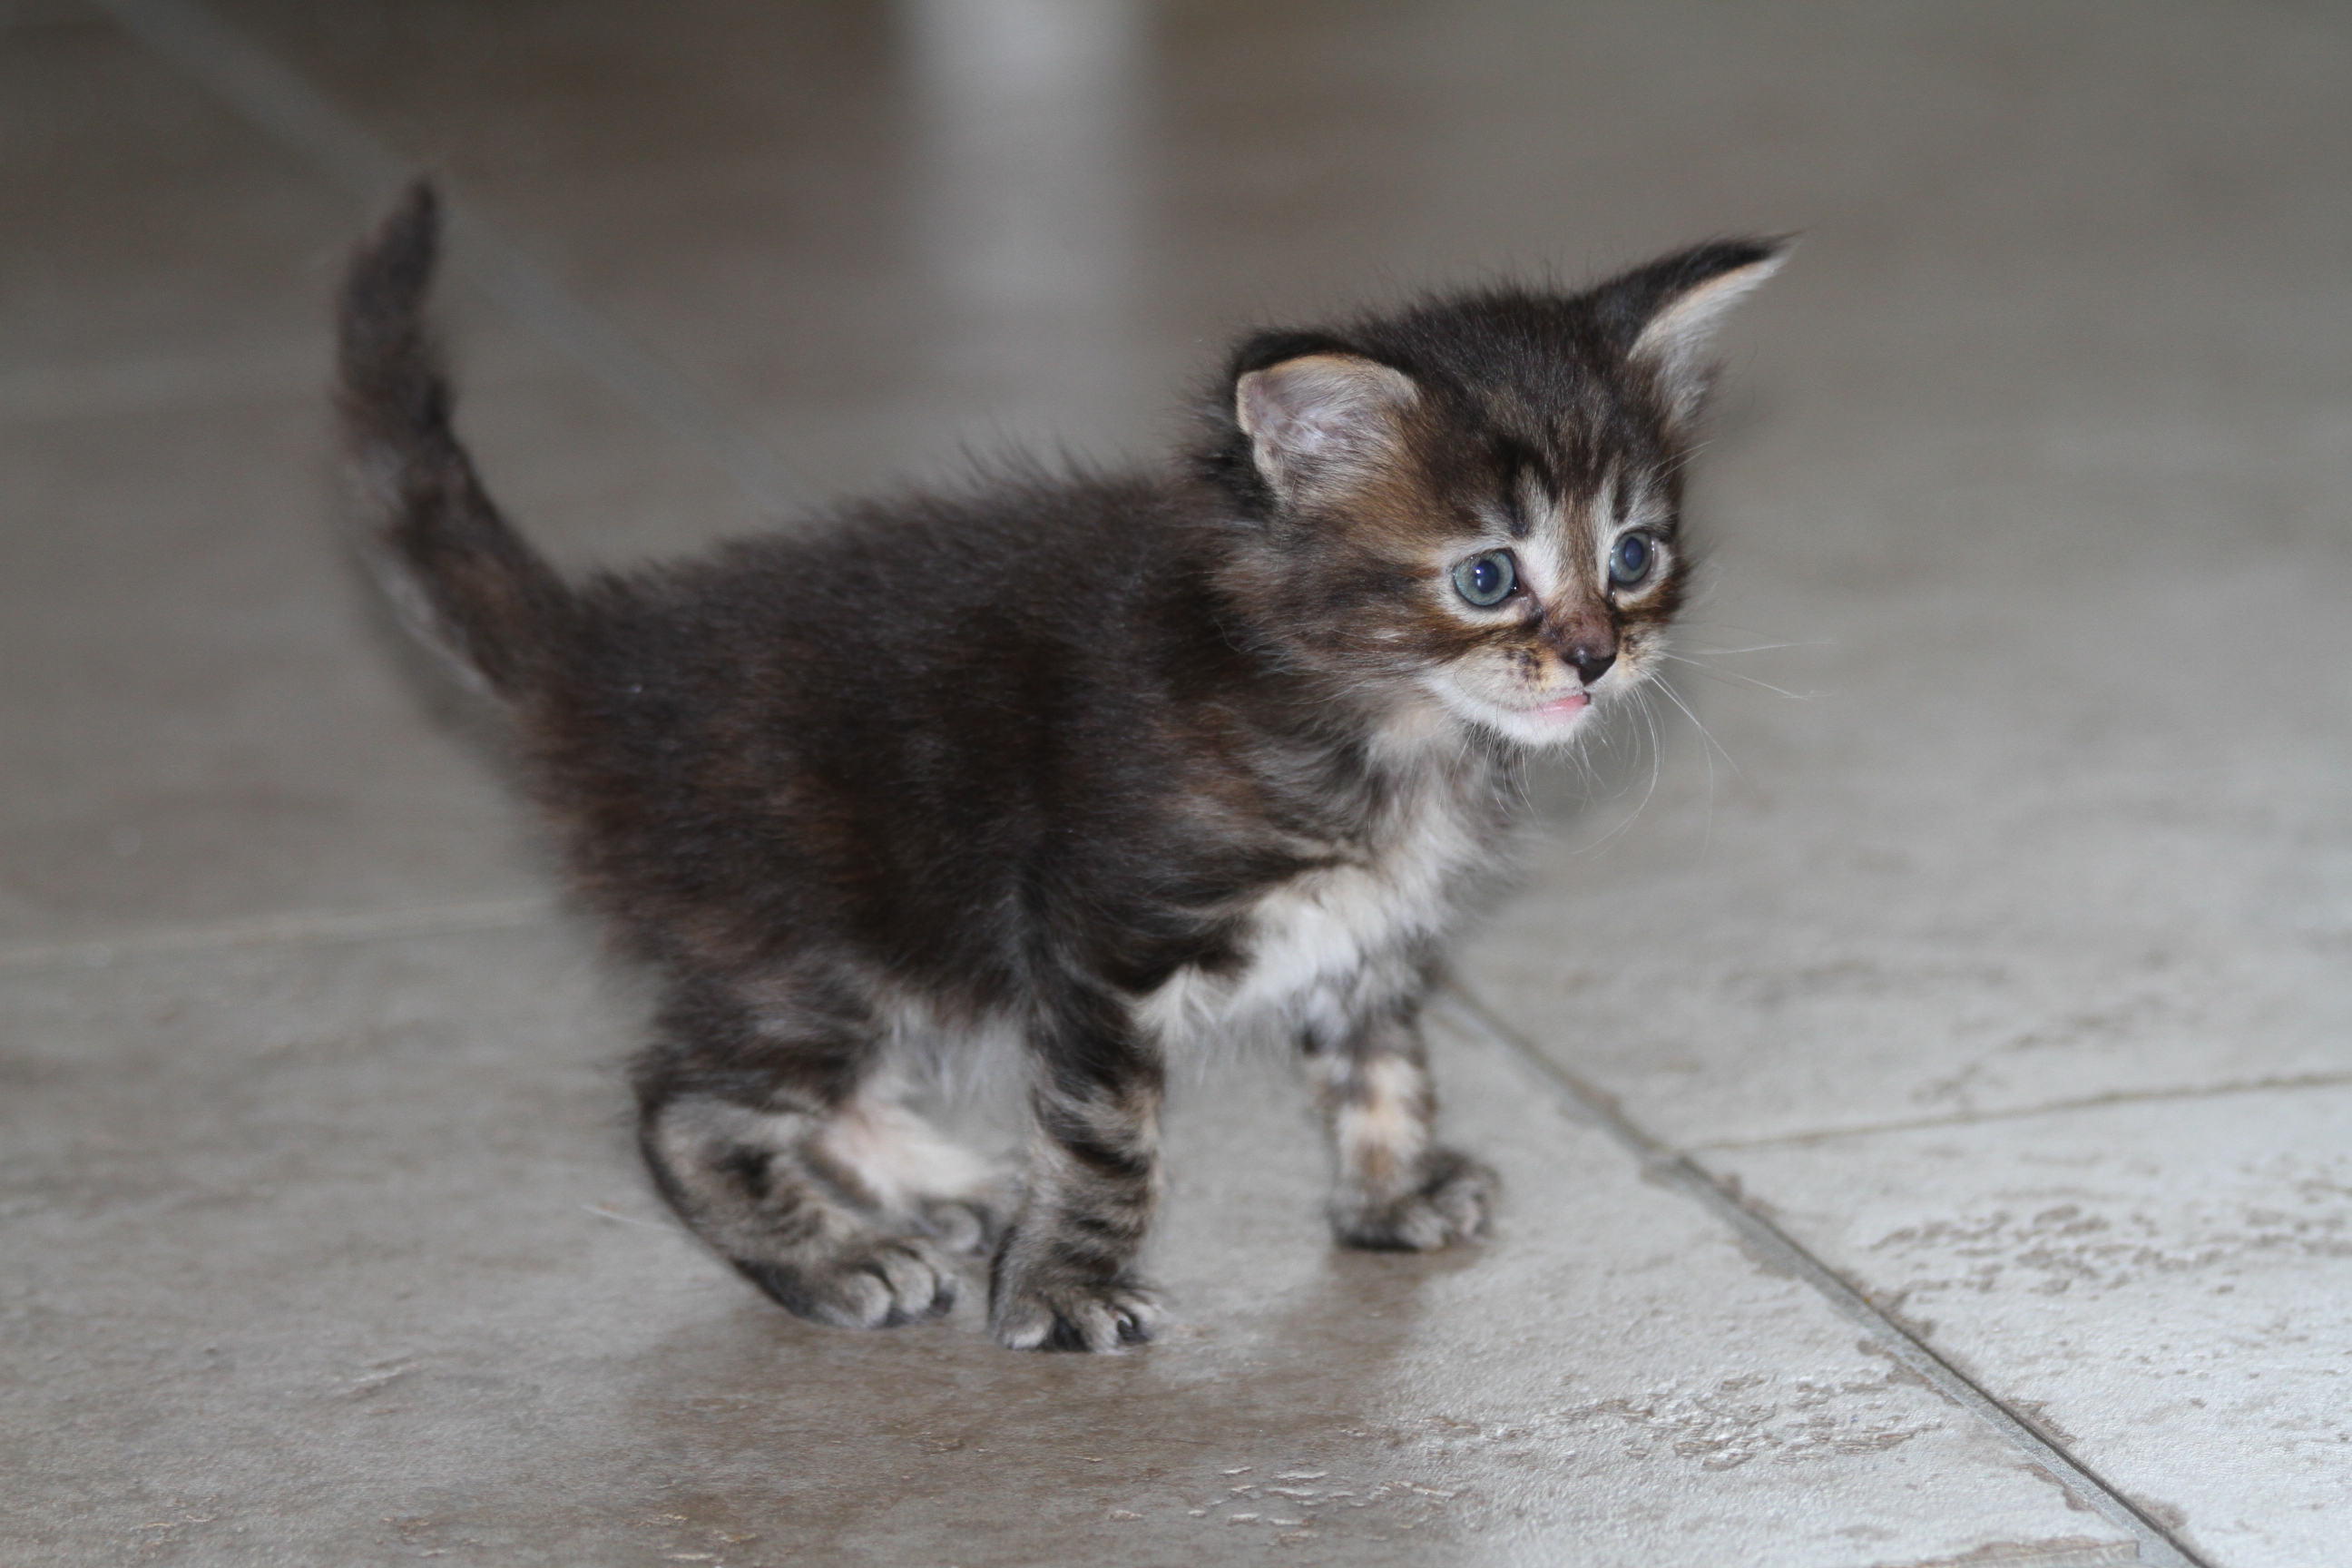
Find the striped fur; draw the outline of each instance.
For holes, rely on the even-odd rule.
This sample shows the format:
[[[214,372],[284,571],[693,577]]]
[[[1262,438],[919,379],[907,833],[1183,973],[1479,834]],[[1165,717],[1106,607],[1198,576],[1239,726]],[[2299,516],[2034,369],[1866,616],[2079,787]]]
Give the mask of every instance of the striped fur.
[[[1320,331],[1256,333],[1235,352],[1188,449],[1168,468],[1102,475],[1013,468],[965,489],[858,504],[673,566],[563,581],[491,504],[451,426],[451,398],[423,321],[438,228],[431,192],[419,187],[359,253],[342,295],[341,400],[373,560],[415,626],[504,704],[580,893],[665,988],[656,1035],[635,1066],[642,1150],[661,1194],[699,1237],[788,1310],[829,1324],[888,1327],[946,1310],[966,1254],[988,1255],[992,1332],[1008,1347],[1108,1351],[1150,1337],[1163,1311],[1134,1266],[1162,1187],[1158,1110],[1171,1069],[1256,1041],[1303,1051],[1335,1150],[1334,1234],[1354,1247],[1431,1248],[1479,1235],[1495,1199],[1493,1173],[1440,1143],[1417,1014],[1451,931],[1514,863],[1515,769],[1529,752],[1565,744],[1648,674],[1688,581],[1678,489],[1714,316],[1778,262],[1770,242],[1705,245],[1571,296],[1509,289],[1437,300]],[[906,1108],[895,1089],[917,1069],[952,1079],[992,1048],[1015,1061],[1030,1129],[1017,1171],[993,1172]],[[1457,574],[1473,557],[1507,561],[1512,591],[1481,608]],[[1643,574],[1611,576],[1635,536]]]

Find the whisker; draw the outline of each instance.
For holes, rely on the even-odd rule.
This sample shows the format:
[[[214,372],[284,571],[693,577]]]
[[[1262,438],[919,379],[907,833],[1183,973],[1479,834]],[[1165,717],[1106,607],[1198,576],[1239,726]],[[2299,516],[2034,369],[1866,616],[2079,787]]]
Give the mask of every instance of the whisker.
[[[1702,847],[1711,845],[1717,784],[1713,757],[1717,752],[1722,752],[1726,763],[1737,774],[1740,773],[1737,763],[1713,736],[1690,706],[1674,689],[1671,683],[1661,678],[1656,682],[1658,689],[1675,704],[1698,731],[1704,741],[1702,754],[1706,761],[1708,784],[1706,826],[1702,837]]]
[[[1534,803],[1533,769],[1526,758],[1515,758],[1506,776],[1506,786],[1517,811],[1523,816],[1531,812]]]
[[[1654,709],[1645,690],[1643,694],[1642,710],[1648,731],[1652,764],[1650,780],[1642,801],[1633,815],[1635,818],[1645,809],[1654,796],[1661,777],[1663,747]],[[1633,817],[1628,817],[1629,827]]]
[[[1657,476],[1661,479],[1670,477],[1693,461],[1712,445],[1712,441],[1704,440],[1695,443],[1659,470]]]
[[[1615,749],[1633,748],[1638,756],[1642,737],[1640,731],[1633,730],[1630,724],[1612,724],[1605,733],[1606,742]],[[1608,797],[1612,803],[1621,799],[1633,789],[1635,781],[1628,776]],[[1640,695],[1637,688],[1630,696],[1638,700]],[[1639,711],[1638,701],[1633,710]],[[1645,723],[1647,716],[1643,713]]]
[[[1599,792],[1602,782],[1588,753],[1589,748],[1587,744],[1578,743],[1570,746],[1570,752],[1590,792]]]
[[[1836,645],[1836,638],[1826,638],[1797,642],[1768,641],[1786,636],[1780,630],[1751,626],[1693,613],[1700,605],[1696,597],[1678,619],[1679,631],[1685,635],[1720,631],[1742,637],[1766,639],[1771,648]],[[1719,591],[1722,585],[1719,582],[1703,579],[1703,589],[1709,592]],[[1744,649],[1725,649],[1724,652],[1748,651]]]
[[[1652,763],[1650,778],[1640,801],[1619,822],[1580,849],[1579,854],[1597,853],[1615,839],[1626,834],[1646,808],[1654,795],[1661,774],[1660,761],[1661,750],[1655,717],[1646,688],[1636,687],[1629,694],[1643,720],[1648,739]]]
[[[1719,657],[1801,648],[1834,647],[1834,639],[1822,638],[1790,642],[1769,643],[1743,647],[1719,648],[1693,648],[1693,652],[1701,656]]]
[[[1793,700],[1809,701],[1815,700],[1815,694],[1792,692],[1765,681],[1735,671],[1718,670],[1698,659],[1664,650],[1658,650],[1659,656],[1689,665],[1697,672],[1716,679],[1738,681]]]
[[[1706,753],[1709,757],[1710,793],[1714,784],[1712,753],[1721,753],[1727,765],[1738,775],[1744,776],[1729,752],[1720,745],[1691,708],[1667,680],[1660,679],[1656,683],[1658,689],[1682,710],[1698,731],[1711,750]]]

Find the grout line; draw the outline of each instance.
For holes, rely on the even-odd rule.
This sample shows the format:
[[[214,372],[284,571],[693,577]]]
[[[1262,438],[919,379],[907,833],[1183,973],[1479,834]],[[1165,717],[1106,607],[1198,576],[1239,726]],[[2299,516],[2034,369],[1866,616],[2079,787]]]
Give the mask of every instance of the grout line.
[[[1645,1174],[1680,1191],[1714,1215],[1769,1265],[1810,1286],[1945,1396],[1976,1415],[2103,1516],[2137,1538],[2142,1562],[2171,1568],[2209,1567],[2107,1481],[2060,1448],[1765,1217],[1742,1204],[1685,1154],[1655,1140],[1622,1114],[1612,1098],[1557,1065],[1513,1032],[1453,981],[1439,994],[1442,1010],[1542,1082],[1575,1118],[1607,1133],[1637,1159]]]
[[[138,934],[117,939],[0,950],[0,973],[102,968],[122,961],[184,955],[281,944],[350,942],[392,937],[426,936],[524,928],[551,922],[558,911],[554,903],[546,898],[527,898],[359,912],[276,915]]]
[[[551,273],[445,191],[445,206],[456,264],[478,285],[580,363],[593,377],[674,433],[708,450],[752,503],[763,510],[782,510],[805,500],[810,489],[758,441],[719,413],[682,374],[579,300]],[[89,0],[127,31],[194,79],[226,105],[304,158],[376,212],[419,171],[415,163],[314,89],[308,81],[194,0]]]
[[[2219,1084],[2114,1092],[2011,1109],[1895,1121],[1755,1138],[1710,1140],[1685,1145],[1685,1153],[1758,1150],[1810,1145],[1841,1139],[2027,1119],[2037,1116],[2116,1106],[2272,1091],[2352,1086],[2352,1071],[2230,1081]]]

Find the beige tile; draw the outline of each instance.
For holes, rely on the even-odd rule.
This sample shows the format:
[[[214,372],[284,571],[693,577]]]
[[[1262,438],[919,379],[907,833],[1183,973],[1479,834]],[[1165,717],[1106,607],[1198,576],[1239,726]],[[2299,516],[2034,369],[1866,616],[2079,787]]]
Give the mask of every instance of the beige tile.
[[[1603,843],[1589,821],[1562,829],[1563,845],[1540,853],[1532,887],[1464,952],[1470,984],[1576,1071],[1621,1099],[1645,1128],[1678,1142],[1703,1144],[1971,1114],[2105,1096],[2352,1075],[2352,997],[2342,984],[2352,862],[2340,836],[2342,785],[2325,776],[2334,735],[2324,730],[2261,752],[2184,759],[2169,770],[2090,761],[2014,787],[1996,754],[2003,735],[1947,773],[1790,769],[1722,782],[1713,796],[1676,780],[1622,838]],[[1957,773],[1983,787],[1973,805],[1944,796]],[[2298,699],[2282,695],[2274,718],[2292,722]]]
[[[1239,319],[1332,306],[1499,268],[1576,273],[1737,227],[1807,228],[1807,256],[1758,333],[1775,346],[1774,380],[1876,408],[2000,410],[2084,389],[2213,390],[2251,374],[2326,378],[2334,362],[2307,329],[2336,299],[2349,121],[2326,65],[2345,47],[2338,24],[2315,13],[2243,26],[2213,11],[1823,12],[1811,7],[1595,6],[1542,20],[1512,5],[1372,7],[914,3],[880,10],[721,5],[666,16],[656,43],[626,4],[570,7],[559,43],[528,13],[442,4],[320,7],[239,0],[224,8],[399,148],[446,170],[575,289],[703,378],[824,489],[860,484],[994,427],[1092,446],[1151,446],[1157,412]],[[871,408],[870,445],[845,448],[823,422],[846,406]]]
[[[1141,450],[1233,324],[1505,268],[1577,273],[1727,228],[1804,226],[1800,262],[1746,318],[1696,513],[1721,544],[1695,647],[1810,646],[1721,657],[1685,689],[1737,770],[1676,735],[1651,801],[1638,747],[1597,757],[1602,790],[1531,863],[1531,889],[1464,957],[1475,987],[1654,1131],[1694,1144],[1973,1370],[2229,1563],[2326,1560],[2333,1498],[2341,1090],[2201,1099],[1969,1125],[2054,1103],[2351,1075],[2347,633],[2352,120],[2340,16],[2189,8],[1363,5],[1087,7],[1084,28],[1019,29],[1052,5],[480,7],[234,2],[226,13],[412,157],[824,492],[948,465],[964,438]],[[1273,1543],[1360,1561],[1918,1563],[2039,1543],[2044,1563],[2101,1559],[2121,1542],[2000,1447],[1480,1056],[1450,1051],[1455,1119],[1491,1145],[1516,1194],[1496,1243],[1471,1260],[1335,1258],[1316,1236],[1313,1142],[1280,1091],[1249,1080],[1177,1119],[1178,1184],[1160,1262],[1184,1315],[1175,1341],[1110,1366],[998,1357],[969,1328],[851,1340],[784,1322],[677,1237],[581,1211],[648,1217],[615,1115],[630,1003],[549,931],[381,940],[406,921],[527,921],[544,879],[520,815],[402,670],[329,548],[320,321],[357,205],[85,10],[13,6],[0,33],[0,958],[68,942],[247,944],[226,954],[2,979],[6,1349],[36,1420],[5,1427],[17,1553],[373,1560],[472,1549],[511,1560],[755,1559],[1194,1562]],[[711,463],[461,286],[446,302],[493,489],[568,563],[678,548],[749,515]],[[1750,1148],[1817,1131],[1926,1121],[1955,1126]]]
[[[1010,1355],[985,1342],[971,1301],[948,1323],[871,1337],[812,1329],[780,1315],[659,1218],[632,1164],[615,1070],[639,1005],[596,973],[575,934],[545,929],[304,946],[0,979],[6,1057],[0,1208],[11,1263],[4,1355],[25,1416],[8,1425],[9,1549],[94,1555],[160,1538],[192,1563],[269,1553],[376,1563],[437,1548],[530,1561],[603,1562],[689,1551],[749,1561],[1181,1563],[1287,1545],[1311,1562],[1498,1563],[1878,1564],[2036,1544],[2055,1563],[2104,1562],[2120,1539],[1966,1413],[1939,1400],[1803,1289],[1756,1267],[1696,1210],[1641,1181],[1612,1145],[1558,1115],[1498,1057],[1448,1040],[1443,1059],[1455,1131],[1503,1168],[1512,1196],[1496,1237],[1479,1250],[1431,1259],[1334,1254],[1316,1215],[1322,1163],[1298,1085],[1260,1068],[1185,1094],[1171,1121],[1172,1192],[1156,1264],[1181,1321],[1166,1342],[1115,1361]]]
[[[456,700],[430,661],[411,648],[341,550],[331,438],[321,395],[0,426],[0,638],[10,676],[0,696],[8,742],[0,766],[0,942],[15,946],[113,937],[192,922],[532,894],[547,886],[542,856],[504,779],[495,717]],[[644,427],[593,388],[559,377],[499,399],[477,424],[503,464],[517,512],[564,559],[624,558],[666,530],[691,537],[708,527],[692,482],[644,456]]]
[[[0,640],[11,675],[5,690],[5,793],[0,795],[0,930],[18,947],[301,910],[335,910],[522,894],[540,885],[528,838],[487,768],[403,681],[398,648],[336,551],[320,408],[307,400],[0,429],[0,490],[14,525],[0,540]]]
[[[2352,992],[2341,981],[2352,928],[2352,718],[2344,687],[2315,673],[2352,665],[2352,630],[2335,608],[2352,589],[2352,561],[2321,531],[2310,472],[2239,476],[2240,509],[2296,509],[2308,522],[2238,540],[2197,537],[2205,495],[2140,508],[2066,497],[2067,476],[2023,453],[2000,490],[1973,486],[1970,522],[1989,553],[1891,584],[1755,584],[1738,619],[1761,643],[1822,637],[1825,646],[1714,662],[1801,694],[1797,701],[1727,679],[1679,681],[1721,749],[1707,758],[1681,713],[1656,702],[1669,743],[1651,796],[1646,742],[1602,761],[1608,784],[1580,816],[1567,789],[1552,843],[1532,856],[1532,886],[1465,955],[1471,984],[1662,1137],[1699,1143],[1974,1113],[2105,1095],[2352,1073]],[[2184,626],[2260,626],[2267,671],[2224,678],[2209,700],[2170,657]],[[2050,515],[2111,547],[2063,546],[2028,572],[2011,567]],[[1771,546],[1743,536],[1719,568],[1727,581]],[[1890,532],[1931,527],[1890,515]]]
[[[2342,1073],[2342,993],[2324,984],[2343,938],[2341,693],[2291,673],[2340,665],[2344,388],[2326,368],[2351,328],[2332,268],[2351,120],[2315,62],[2342,40],[2312,18],[2239,30],[2190,12],[2125,29],[2043,13],[1872,16],[1596,9],[1549,30],[1505,10],[1384,11],[1344,33],[1331,13],[1153,12],[1038,65],[1027,97],[940,62],[943,7],[871,16],[715,7],[644,44],[619,6],[585,11],[553,61],[525,17],[455,5],[323,11],[247,3],[230,12],[400,145],[449,147],[453,177],[561,276],[759,421],[820,489],[928,462],[973,430],[1025,431],[1067,403],[1066,435],[1148,447],[1143,409],[1233,317],[1515,258],[1619,255],[1740,224],[1813,226],[1800,263],[1757,308],[1697,510],[1725,545],[1692,646],[1828,645],[1727,657],[1684,685],[1739,771],[1678,753],[1643,820],[1608,851],[1538,859],[1533,894],[1469,963],[1494,999],[1675,1137],[1734,1138],[2105,1094],[2109,1089]],[[2278,679],[2246,672],[2214,700],[2182,641],[2256,619]],[[959,271],[955,258],[1024,256],[994,221],[1059,237],[1034,254],[1036,299]],[[1070,142],[1133,163],[1093,217],[1038,187],[1101,177]],[[1063,359],[1145,376],[1128,404],[1062,385]],[[1003,200],[994,210],[938,183],[943,155]],[[2249,252],[2226,206],[2268,237]],[[1812,694],[1784,702],[1742,679]]]
[[[0,31],[0,101],[25,152],[0,171],[12,241],[0,282],[0,640],[9,677],[0,694],[0,947],[9,952],[264,917],[539,895],[543,868],[488,754],[467,743],[439,692],[340,555],[333,440],[326,412],[327,319],[334,272],[361,217],[357,205],[113,29],[67,7],[50,23]],[[720,474],[457,284],[448,302],[469,387],[466,424],[516,513],[563,560],[623,559],[743,524],[749,510]]]
[[[1721,1152],[1706,1158],[1810,1247],[1903,1319],[1987,1389],[2025,1412],[2082,1462],[2137,1500],[2211,1562],[2252,1568],[2336,1562],[2352,1553],[2352,1418],[2347,1415],[2352,1348],[2352,1089],[2252,1093],[2002,1119],[1979,1124]]]
[[[1786,275],[1758,300],[1696,507],[1717,552],[1677,686],[1721,749],[1710,756],[1670,702],[1651,704],[1668,742],[1654,792],[1640,716],[1597,761],[1601,788],[1557,780],[1558,844],[1529,858],[1530,889],[1465,957],[1475,987],[1657,1134],[1688,1143],[1956,1115],[2112,1093],[2352,1073],[2343,960],[2352,925],[2352,717],[2337,671],[2352,662],[2341,497],[2352,481],[2345,440],[2352,303],[2326,272],[2345,220],[2347,111],[2312,67],[2346,46],[2294,28],[2221,39],[2190,12],[2128,38],[2079,13],[2006,21],[1965,43],[1958,13],[1916,10],[1791,32],[1823,51],[1801,115],[1761,39],[1745,66],[1724,45],[1763,15],[1711,30],[1629,29],[1627,48],[1688,48],[1689,81],[1755,131],[1697,180],[1756,173],[1759,190],[1837,192]],[[2137,94],[2165,98],[2162,113],[2123,113]],[[2242,119],[2220,111],[2232,95],[2263,105]],[[2192,85],[2195,59],[2229,61]]]
[[[352,209],[310,178],[300,156],[248,131],[205,95],[87,8],[69,5],[0,30],[0,134],[10,153],[0,163],[0,217],[11,237],[0,262],[0,414],[99,411],[204,396],[287,390],[291,380],[314,381],[320,314],[295,304],[323,298],[323,267],[344,245]],[[56,403],[43,402],[36,377],[58,376]]]
[[[1126,282],[1115,232],[1101,237],[1085,191],[1105,189],[1108,151],[1094,133],[1117,106],[1075,104],[1082,88],[1047,77],[1014,103],[965,103],[962,121],[937,122],[919,103],[919,20],[885,10],[720,5],[667,16],[654,45],[628,6],[580,6],[552,46],[537,18],[467,6],[276,7],[259,5],[228,11],[399,150],[436,169],[565,286],[671,361],[717,405],[750,422],[817,496],[872,486],[915,468],[950,471],[961,442],[994,447],[1010,434],[1096,447],[1145,437],[1174,392],[1164,376],[1124,374],[1118,311],[1087,296]],[[963,200],[973,174],[1034,155],[1051,167],[1012,184],[1052,208],[1043,227],[999,202]],[[1017,281],[1029,264],[1057,270],[1065,285],[1038,297]],[[1016,279],[1010,299],[987,277]],[[932,53],[962,58],[948,37]]]

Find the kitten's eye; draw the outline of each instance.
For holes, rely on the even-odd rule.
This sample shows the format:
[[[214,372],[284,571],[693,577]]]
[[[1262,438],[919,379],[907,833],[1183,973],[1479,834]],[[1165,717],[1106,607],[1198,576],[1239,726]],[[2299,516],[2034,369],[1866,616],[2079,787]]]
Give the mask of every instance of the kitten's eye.
[[[1622,536],[1612,550],[1609,558],[1609,574],[1612,583],[1620,586],[1629,586],[1644,580],[1654,566],[1656,551],[1649,535],[1636,531]]]
[[[1452,577],[1459,594],[1475,607],[1492,607],[1506,599],[1517,586],[1516,570],[1512,555],[1508,551],[1489,551],[1465,560],[1454,568]]]

